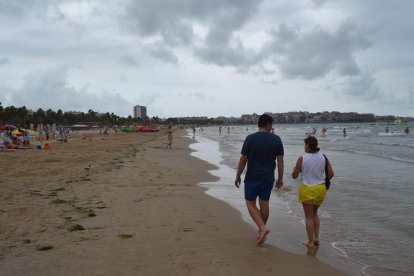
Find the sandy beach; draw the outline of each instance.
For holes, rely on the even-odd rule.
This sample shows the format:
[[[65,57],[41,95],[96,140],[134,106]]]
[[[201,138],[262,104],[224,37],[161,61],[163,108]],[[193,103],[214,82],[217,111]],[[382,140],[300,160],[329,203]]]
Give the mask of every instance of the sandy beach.
[[[104,136],[93,134],[87,139],[73,138],[67,143],[54,143],[51,150],[23,150],[12,153],[0,153],[1,178],[0,213],[0,275],[222,275],[342,275],[338,271],[310,256],[288,253],[269,245],[255,246],[255,229],[243,221],[237,211],[225,203],[206,195],[197,183],[215,180],[207,171],[214,168],[207,163],[191,156],[189,146],[192,140],[180,137],[185,131],[177,131],[174,135],[173,150],[166,151],[166,133],[121,133]]]

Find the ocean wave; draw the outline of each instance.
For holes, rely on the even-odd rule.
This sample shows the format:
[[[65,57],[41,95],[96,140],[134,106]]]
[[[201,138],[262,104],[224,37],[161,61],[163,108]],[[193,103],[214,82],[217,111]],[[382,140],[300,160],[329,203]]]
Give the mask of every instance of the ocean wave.
[[[333,248],[342,254],[344,258],[348,260],[358,264],[362,266],[361,272],[362,274],[367,276],[371,276],[373,274],[368,273],[367,270],[367,269],[371,267],[371,265],[366,264],[362,262],[350,258],[345,250],[339,247],[339,242],[335,242],[335,241],[330,243],[331,247]]]
[[[358,154],[371,156],[378,157],[386,159],[413,164],[414,164],[414,160],[413,159],[403,158],[395,156],[379,154],[375,154],[375,153],[358,150],[348,149],[329,148],[326,148],[327,150],[345,152]]]
[[[396,133],[398,132],[390,133],[381,132],[377,134],[380,136],[386,136],[384,137],[391,136],[402,136],[407,134],[404,133],[399,133],[401,132]]]
[[[368,144],[375,145],[391,146],[394,147],[405,147],[414,148],[414,144],[410,144],[396,143],[377,142],[367,142]]]

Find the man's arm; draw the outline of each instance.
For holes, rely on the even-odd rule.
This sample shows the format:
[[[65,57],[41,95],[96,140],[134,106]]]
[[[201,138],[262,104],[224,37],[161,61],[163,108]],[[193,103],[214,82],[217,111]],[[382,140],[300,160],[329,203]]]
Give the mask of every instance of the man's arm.
[[[282,155],[278,156],[277,157],[277,162],[278,174],[278,178],[276,182],[276,188],[281,188],[283,186],[283,182],[284,164],[284,156]]]
[[[243,172],[247,163],[248,157],[246,155],[242,155],[240,158],[238,166],[236,178],[235,183],[235,185],[238,189],[241,183],[241,175]]]

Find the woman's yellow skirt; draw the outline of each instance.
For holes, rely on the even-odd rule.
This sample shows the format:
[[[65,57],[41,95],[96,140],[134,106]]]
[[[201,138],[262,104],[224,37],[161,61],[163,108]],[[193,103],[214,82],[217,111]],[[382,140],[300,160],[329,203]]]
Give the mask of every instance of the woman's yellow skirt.
[[[315,205],[321,205],[326,195],[327,191],[325,184],[323,183],[324,184],[320,184],[312,186],[307,186],[303,184],[300,186],[299,191],[299,203],[303,203]]]

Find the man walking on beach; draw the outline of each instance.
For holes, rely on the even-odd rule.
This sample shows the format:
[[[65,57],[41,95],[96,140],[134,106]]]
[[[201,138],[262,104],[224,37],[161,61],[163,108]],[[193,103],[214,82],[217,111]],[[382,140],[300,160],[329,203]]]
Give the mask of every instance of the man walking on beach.
[[[258,125],[259,129],[256,133],[250,135],[245,139],[241,153],[241,157],[239,161],[235,184],[238,189],[241,183],[241,176],[247,164],[247,170],[244,182],[245,184],[245,198],[247,208],[251,217],[258,227],[257,244],[260,245],[264,243],[270,231],[266,225],[269,215],[269,201],[274,182],[277,189],[283,186],[283,178],[284,164],[283,162],[284,150],[282,142],[279,136],[271,133],[273,121],[273,118],[266,114],[264,114],[259,117]],[[275,177],[276,161],[277,159],[278,177],[275,184]],[[257,208],[256,203],[257,197],[259,197],[259,208]]]

